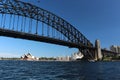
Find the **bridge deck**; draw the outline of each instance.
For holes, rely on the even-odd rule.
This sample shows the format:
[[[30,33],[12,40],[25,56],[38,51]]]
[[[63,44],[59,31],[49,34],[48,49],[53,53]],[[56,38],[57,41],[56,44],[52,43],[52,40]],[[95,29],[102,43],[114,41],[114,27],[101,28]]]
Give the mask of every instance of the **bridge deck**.
[[[46,36],[47,37],[38,35],[27,33],[26,33],[18,31],[14,31],[6,29],[4,29],[0,28],[0,36],[12,37],[16,38],[20,38],[30,40],[42,42],[50,43],[59,45],[68,46],[71,48],[73,47],[76,48],[89,48],[93,49],[90,47],[88,47],[83,45],[72,43],[68,41],[59,40],[59,39],[50,38]]]

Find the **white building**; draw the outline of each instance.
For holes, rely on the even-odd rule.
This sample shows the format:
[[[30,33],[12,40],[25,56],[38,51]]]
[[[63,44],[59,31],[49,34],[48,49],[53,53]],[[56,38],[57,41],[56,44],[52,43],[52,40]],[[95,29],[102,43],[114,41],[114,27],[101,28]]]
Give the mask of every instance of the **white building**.
[[[32,61],[38,61],[40,59],[38,58],[33,56],[29,53],[27,54],[23,54],[25,55],[21,56],[21,60],[25,60]]]
[[[79,58],[79,60],[83,58],[85,56],[80,52],[76,53],[75,53],[71,55],[71,59],[74,60],[78,60]]]
[[[118,53],[120,53],[120,46],[118,46],[112,45],[110,48],[111,51]]]
[[[70,57],[68,56],[64,57],[57,57],[56,60],[59,61],[70,61]]]

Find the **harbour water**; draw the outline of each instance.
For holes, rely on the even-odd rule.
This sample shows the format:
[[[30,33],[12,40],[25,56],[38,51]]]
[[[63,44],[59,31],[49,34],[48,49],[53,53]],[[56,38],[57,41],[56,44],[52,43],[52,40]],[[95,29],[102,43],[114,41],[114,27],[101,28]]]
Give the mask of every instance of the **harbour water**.
[[[120,80],[120,62],[88,62],[56,62],[52,61],[47,62],[41,61],[2,61],[1,59],[0,64],[0,80]]]

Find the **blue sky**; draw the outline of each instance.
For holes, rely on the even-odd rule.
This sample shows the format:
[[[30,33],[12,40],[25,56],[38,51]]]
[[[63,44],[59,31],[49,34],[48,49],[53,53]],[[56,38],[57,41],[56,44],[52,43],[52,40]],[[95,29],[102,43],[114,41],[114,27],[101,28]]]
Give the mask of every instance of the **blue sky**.
[[[112,45],[120,45],[120,35],[119,37],[120,31],[120,0],[40,0],[40,3],[37,2],[37,0],[22,0],[33,4],[38,6],[51,12],[63,18],[74,26],[82,33],[93,43],[94,43],[96,39],[99,39],[101,42],[101,47],[104,48],[108,48]],[[54,56],[63,56],[70,55],[78,50],[76,49],[71,49],[67,47],[56,45],[46,43],[31,41],[19,39],[10,38],[4,37],[0,37],[0,45],[1,43],[0,50],[0,56],[12,57],[16,56],[18,57],[28,52],[32,53],[32,55],[40,57],[43,56],[51,57]]]

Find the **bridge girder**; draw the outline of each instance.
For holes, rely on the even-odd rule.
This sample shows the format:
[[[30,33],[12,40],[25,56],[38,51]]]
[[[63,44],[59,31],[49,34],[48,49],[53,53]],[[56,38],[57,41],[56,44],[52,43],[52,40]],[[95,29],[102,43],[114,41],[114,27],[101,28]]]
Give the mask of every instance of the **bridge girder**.
[[[83,34],[72,25],[66,21],[62,18],[61,18],[58,16],[48,11],[38,7],[30,4],[28,3],[23,2],[16,0],[0,0],[0,13],[3,14],[11,14],[18,15],[31,18],[35,20],[40,21],[50,26],[58,31],[68,38],[69,42],[74,43],[78,45],[80,45],[83,44],[81,45],[92,47],[93,45]]]

